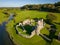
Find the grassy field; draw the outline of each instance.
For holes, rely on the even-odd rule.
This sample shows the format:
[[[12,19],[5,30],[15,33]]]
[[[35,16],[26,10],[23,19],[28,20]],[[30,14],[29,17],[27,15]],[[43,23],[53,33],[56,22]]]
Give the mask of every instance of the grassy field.
[[[2,13],[4,12],[1,10],[0,11],[0,24],[5,21],[7,20],[6,15]]]
[[[40,12],[40,11],[33,11],[33,10],[32,11],[26,10],[25,11],[15,11],[18,14],[14,17],[14,20],[12,20],[6,25],[6,30],[7,30],[7,32],[8,32],[12,40],[14,41],[15,44],[17,45],[60,45],[60,41],[57,40],[57,39],[53,39],[53,42],[52,43],[49,43],[40,36],[35,35],[34,37],[32,37],[31,39],[24,38],[18,35],[18,34],[16,34],[16,31],[14,27],[14,25],[16,25],[16,23],[19,23],[21,21],[25,20],[27,17],[30,17],[30,18],[43,18],[46,19],[46,16],[48,13],[51,13],[51,12]],[[2,23],[3,21],[6,21],[8,18],[5,17],[5,15],[0,11],[1,13],[0,13],[0,18],[1,18],[0,23]],[[49,26],[46,24],[46,26],[41,31],[42,34],[46,34],[46,35],[49,35],[49,31],[46,29],[46,26]],[[57,20],[56,21],[57,23],[60,23],[60,13],[54,13],[57,16]],[[58,32],[60,32],[60,28],[59,27],[60,27],[60,25],[56,24],[56,27],[57,27],[57,32],[56,32],[56,35],[58,35]],[[2,15],[4,15],[2,16]],[[14,20],[16,20],[14,21]]]

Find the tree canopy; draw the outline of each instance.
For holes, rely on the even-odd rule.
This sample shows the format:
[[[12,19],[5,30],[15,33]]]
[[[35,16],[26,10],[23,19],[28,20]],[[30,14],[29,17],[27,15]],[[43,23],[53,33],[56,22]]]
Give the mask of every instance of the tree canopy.
[[[26,9],[31,10],[36,10],[43,11],[54,12],[60,12],[60,2],[58,2],[54,4],[43,4],[31,5],[26,5],[20,8],[23,9],[25,9],[28,10]]]

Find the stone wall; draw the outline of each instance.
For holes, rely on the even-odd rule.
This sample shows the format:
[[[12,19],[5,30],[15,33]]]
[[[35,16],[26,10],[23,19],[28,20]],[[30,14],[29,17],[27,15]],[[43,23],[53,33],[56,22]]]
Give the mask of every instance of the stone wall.
[[[25,35],[20,33],[22,32],[18,32],[18,34],[23,37],[28,38],[30,38],[34,36],[35,35],[35,31],[34,29],[31,33],[31,35]],[[18,28],[17,30],[18,26],[22,26],[22,23],[19,23],[19,25],[16,25],[16,30],[18,31]],[[25,31],[24,27],[23,28]]]

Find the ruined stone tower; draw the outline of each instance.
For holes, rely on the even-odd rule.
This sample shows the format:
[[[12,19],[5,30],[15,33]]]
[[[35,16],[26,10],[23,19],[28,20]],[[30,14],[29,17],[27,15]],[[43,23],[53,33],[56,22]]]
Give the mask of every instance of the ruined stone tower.
[[[39,20],[38,19],[37,25],[36,34],[39,35],[40,34],[40,30],[43,28],[44,24],[43,23],[43,19]]]

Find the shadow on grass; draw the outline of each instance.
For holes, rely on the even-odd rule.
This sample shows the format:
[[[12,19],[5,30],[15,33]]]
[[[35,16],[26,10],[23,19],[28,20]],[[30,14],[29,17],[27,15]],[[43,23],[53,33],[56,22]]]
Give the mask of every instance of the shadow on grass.
[[[31,32],[35,29],[35,27],[30,25],[26,25],[22,27],[26,28],[24,29],[26,30],[26,34],[29,34],[30,36]],[[20,29],[24,30],[20,25],[19,28],[22,28]]]
[[[53,22],[56,24],[60,25],[60,23]]]
[[[16,28],[16,25],[20,24],[18,23],[15,25],[14,26],[16,33],[17,35],[18,33],[18,32]]]
[[[38,18],[33,18],[35,21],[36,23],[38,20]]]
[[[31,33],[35,28],[34,26],[26,25],[24,27],[27,32],[26,33],[30,35]]]

